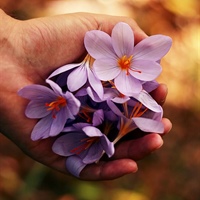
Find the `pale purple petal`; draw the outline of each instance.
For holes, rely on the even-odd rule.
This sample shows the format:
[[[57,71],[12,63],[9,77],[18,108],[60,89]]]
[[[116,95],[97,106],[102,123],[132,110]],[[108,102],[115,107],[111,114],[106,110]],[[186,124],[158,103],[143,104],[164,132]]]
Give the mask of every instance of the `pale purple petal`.
[[[65,109],[66,115],[67,113],[67,118],[70,119],[75,119],[75,118],[68,105],[67,107],[66,105]]]
[[[101,100],[103,97],[103,87],[101,81],[94,75],[93,71],[89,68],[88,70],[87,68],[87,74],[88,80],[91,86],[98,95]]]
[[[55,118],[54,116],[53,121],[50,129],[49,136],[55,136],[59,134],[63,129],[66,122],[68,118],[67,114],[69,114],[66,111],[66,107],[62,109],[55,115]]]
[[[87,74],[86,67],[83,65],[81,65],[81,66],[73,70],[69,75],[67,79],[67,85],[70,91],[73,92],[79,89],[80,88],[86,83],[87,79]]]
[[[71,156],[67,158],[66,163],[66,167],[69,172],[76,177],[80,178],[79,177],[81,172],[86,165],[87,164],[83,163],[81,159],[77,156]]]
[[[134,93],[137,93],[141,91],[142,90],[142,86],[139,80],[138,80],[130,75],[127,75],[126,72],[122,71],[114,80],[114,81],[116,87],[121,93],[125,95],[130,96]]]
[[[101,142],[97,142],[93,144],[92,145],[88,150],[87,153],[84,157],[81,156],[83,160],[82,159],[83,163],[88,164],[95,162],[100,159],[103,153],[103,148],[100,143]]]
[[[161,121],[163,116],[163,110],[161,106],[161,112],[154,113],[152,117],[151,118],[152,120]]]
[[[54,92],[57,96],[62,96],[63,93],[61,88],[58,84],[53,81],[49,79],[46,79],[46,82],[50,85]]]
[[[60,67],[53,72],[47,79],[49,79],[57,75],[67,71],[76,67],[80,66],[82,63],[77,63],[73,64],[68,64],[61,67]]]
[[[32,85],[30,85],[26,86],[18,91],[18,95],[31,100],[34,99],[51,99],[56,97],[56,96],[53,90],[49,89],[49,88],[42,85],[38,85],[34,84]]]
[[[94,127],[91,126],[87,126],[82,129],[87,136],[90,137],[101,137],[103,135],[100,130]]]
[[[65,92],[67,93],[63,96],[65,96],[67,100],[67,106],[72,114],[74,115],[78,115],[76,114],[80,111],[79,110],[81,104],[79,100],[70,92]]]
[[[116,57],[114,53],[114,51],[111,42],[111,37],[106,33],[102,31],[98,30],[91,30],[93,31],[88,31],[85,36],[84,41],[84,42],[86,49],[91,56],[96,59],[103,58],[111,57]]]
[[[161,66],[156,62],[152,61],[142,60],[134,60],[130,70],[129,71],[130,74],[136,78],[140,80],[147,81],[151,81],[157,78],[160,74],[162,70]]]
[[[119,74],[121,70],[117,65],[117,60],[116,60],[109,58],[105,58],[103,59],[99,59],[94,61],[93,66],[93,70],[94,68],[95,73],[100,80],[106,81],[114,79],[118,74],[119,76]]]
[[[49,133],[51,125],[53,120],[51,115],[49,115],[45,117],[40,120],[34,127],[31,134],[31,139],[34,141],[41,139],[45,139],[45,138],[49,137]]]
[[[100,98],[97,94],[91,87],[87,87],[86,92],[87,90],[87,93],[91,98],[93,101],[98,102],[102,102],[102,98],[101,100]]]
[[[153,99],[151,95],[149,95],[149,93],[144,90],[143,89],[140,93],[133,95],[133,97],[143,104],[146,107],[152,111],[157,112],[161,112],[162,110],[161,106]]]
[[[144,39],[135,46],[134,51],[134,59],[142,60],[157,61],[161,59],[169,50],[172,44],[172,40],[170,37],[162,35],[154,35]]]
[[[115,51],[119,58],[125,55],[128,57],[129,57],[132,55],[134,46],[134,36],[133,32],[131,28],[128,24],[121,22],[119,22],[119,23],[115,25],[112,31],[111,37],[112,39],[112,44]]]
[[[158,121],[150,119],[139,117],[135,117],[137,118],[132,118],[133,122],[134,121],[138,128],[145,132],[149,132],[162,133],[164,132],[164,126],[162,122],[160,121]]]
[[[101,109],[99,110],[98,110],[94,112],[92,122],[93,126],[95,126],[95,127],[101,124],[102,124],[102,123],[104,119],[104,113],[102,109]]]
[[[142,83],[142,85],[143,89],[149,93],[150,92],[151,92],[156,89],[159,85],[157,81],[153,80],[154,81],[149,81]]]
[[[50,111],[48,111],[46,106],[45,108],[45,104],[47,101],[46,102],[42,99],[43,100],[39,99],[35,99],[37,100],[33,100],[29,102],[25,111],[25,115],[29,118],[35,119],[42,118],[46,116],[52,112]]]
[[[91,124],[82,122],[78,122],[78,123],[73,124],[73,127],[77,128],[75,129],[77,130],[81,130],[85,127],[87,126],[91,126]]]
[[[106,138],[104,134],[101,138],[101,144],[104,150],[108,156],[109,157],[110,157],[114,154],[115,150],[114,145],[113,143],[109,141],[107,137]]]
[[[85,138],[86,137],[84,133],[80,132],[70,132],[72,133],[68,133],[58,138],[57,138],[52,147],[53,152],[54,152],[59,155],[64,156],[68,156],[76,154],[76,152],[73,152],[73,150],[81,145],[83,145],[82,144],[81,140]]]
[[[123,114],[119,109],[111,100],[107,100],[107,103],[111,110],[118,116],[124,117],[123,116]]]
[[[122,96],[124,97],[116,97],[111,100],[116,103],[122,104],[126,102],[131,98],[127,96]]]
[[[73,126],[67,126],[63,128],[62,132],[71,132],[78,131],[76,130],[78,129]]]
[[[75,97],[82,97],[87,95],[88,94],[86,88],[83,88],[79,90],[75,93]]]

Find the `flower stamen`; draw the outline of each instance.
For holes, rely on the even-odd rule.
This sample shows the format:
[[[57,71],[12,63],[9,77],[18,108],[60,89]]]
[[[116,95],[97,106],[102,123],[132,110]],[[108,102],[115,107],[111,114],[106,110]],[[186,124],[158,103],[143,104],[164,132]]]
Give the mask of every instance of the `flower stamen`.
[[[55,118],[56,118],[56,114],[55,113],[59,111],[61,111],[59,110],[67,105],[67,102],[65,98],[61,96],[58,96],[56,100],[49,103],[45,103],[45,107],[46,106],[48,111],[52,111],[53,113],[52,117]]]
[[[137,102],[132,111],[130,117],[130,119],[134,117],[141,117],[148,109],[149,108],[145,108],[142,112],[141,109],[143,104],[139,102]]]
[[[89,148],[90,147],[95,143],[99,141],[99,137],[88,137],[83,139],[79,142],[82,142],[82,144],[77,147],[73,148],[70,152],[75,154],[78,155]]]
[[[130,75],[129,70],[140,73],[142,72],[140,70],[136,70],[131,68],[131,63],[133,56],[132,54],[131,56],[127,58],[127,56],[125,55],[118,60],[118,64],[121,69],[126,71],[126,75]]]

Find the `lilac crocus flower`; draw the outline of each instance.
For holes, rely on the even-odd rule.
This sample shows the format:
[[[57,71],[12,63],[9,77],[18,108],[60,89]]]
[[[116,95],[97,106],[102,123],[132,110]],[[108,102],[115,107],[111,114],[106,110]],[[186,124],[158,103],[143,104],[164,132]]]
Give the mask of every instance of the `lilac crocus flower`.
[[[63,93],[60,87],[55,83],[53,81],[47,80],[47,82],[51,87],[53,89],[40,85],[33,85],[27,86],[21,89],[18,93],[21,96],[30,100],[30,101],[25,111],[25,115],[29,118],[36,119],[40,119],[33,129],[31,135],[31,139],[34,140],[43,139],[51,136],[55,136],[59,134],[63,130],[64,126],[68,119],[74,119],[74,117],[79,111],[80,105],[80,101],[75,98],[73,94],[69,92]]]
[[[119,131],[118,137],[115,139],[114,143],[115,143],[122,137],[131,131],[135,130],[137,128],[145,132],[150,132],[163,133],[164,131],[164,127],[162,122],[161,121],[163,114],[163,110],[161,106],[157,104],[157,103],[146,91],[142,90],[139,94],[135,95],[135,99],[131,99],[126,102],[122,104],[121,109],[111,100],[108,100],[107,102],[112,111],[121,118],[119,126],[120,126]]]
[[[79,130],[72,132],[70,132],[58,138],[54,143],[52,147],[52,150],[57,154],[63,156],[72,156],[70,163],[68,160],[67,165],[67,167],[70,172],[73,172],[74,175],[78,176],[80,172],[83,168],[85,165],[96,162],[100,159],[104,152],[110,157],[114,154],[114,144],[108,140],[108,139],[105,134],[104,134],[98,129],[92,126],[86,126],[81,129],[83,130]]]
[[[142,90],[142,86],[141,81],[151,81],[158,77],[161,72],[161,67],[159,61],[169,50],[171,46],[172,42],[171,38],[167,36],[160,35],[156,35],[146,38],[134,46],[134,35],[132,30],[130,26],[125,23],[121,22],[116,24],[112,31],[111,37],[106,33],[102,31],[98,30],[93,30],[86,33],[84,40],[85,46],[88,52],[95,60],[93,64],[93,68],[98,78],[103,81],[114,80],[115,85],[120,92],[125,95],[129,96]]]
[[[66,78],[67,78],[66,82],[68,89],[72,92],[74,92],[78,90],[82,87],[87,83],[89,84],[101,99],[103,96],[103,88],[101,82],[96,76],[93,71],[92,66],[93,61],[91,57],[92,56],[87,55],[84,60],[80,63],[76,64],[68,64],[61,67],[54,71],[48,78],[49,79],[53,77],[66,72],[70,70],[72,70],[68,75]]]

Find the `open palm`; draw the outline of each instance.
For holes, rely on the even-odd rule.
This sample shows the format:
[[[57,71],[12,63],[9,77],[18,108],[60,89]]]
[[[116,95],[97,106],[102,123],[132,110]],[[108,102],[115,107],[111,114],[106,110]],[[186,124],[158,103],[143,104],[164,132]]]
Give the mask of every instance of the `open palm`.
[[[0,10],[0,27],[4,27],[4,30],[0,29],[0,98],[0,111],[1,115],[0,124],[0,130],[5,136],[9,138],[23,150],[28,155],[34,159],[46,165],[62,172],[67,173],[65,166],[66,158],[59,156],[52,152],[51,148],[55,139],[51,138],[33,142],[30,138],[30,134],[37,121],[25,117],[24,112],[27,101],[17,95],[17,91],[24,86],[31,84],[45,84],[45,80],[52,71],[61,66],[68,63],[80,61],[85,54],[85,50],[83,44],[83,40],[85,33],[89,30],[101,28],[105,32],[110,33],[114,25],[120,21],[124,21],[132,27],[135,33],[135,39],[137,43],[146,36],[133,20],[127,18],[106,16],[102,15],[96,15],[80,13],[35,19],[24,21],[13,20]],[[115,154],[111,160],[107,161],[102,161],[98,164],[89,165],[81,172],[81,178],[85,180],[104,180],[116,178],[128,173],[134,172],[138,169],[135,160],[141,159],[162,145],[162,140],[160,136],[156,134],[150,134],[136,140],[132,140],[121,143],[117,146]],[[153,93],[154,97],[159,103],[163,102],[166,96],[166,87],[162,85]],[[164,119],[165,129],[166,134],[169,130],[172,124],[166,119]]]

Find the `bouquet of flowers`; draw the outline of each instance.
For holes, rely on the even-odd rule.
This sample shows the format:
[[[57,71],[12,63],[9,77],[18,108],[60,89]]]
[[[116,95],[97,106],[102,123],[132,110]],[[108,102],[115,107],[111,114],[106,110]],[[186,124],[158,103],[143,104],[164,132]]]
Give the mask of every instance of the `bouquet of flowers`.
[[[66,162],[66,166],[69,172],[78,177],[83,168],[87,165],[93,163],[98,162],[105,153],[109,158],[115,153],[115,144],[123,137],[128,134],[134,134],[133,130],[139,129],[145,132],[150,132],[163,133],[164,129],[162,122],[163,110],[161,106],[148,94],[159,86],[155,79],[159,76],[162,70],[160,63],[161,58],[169,51],[172,42],[170,37],[161,35],[149,36],[134,46],[134,35],[132,30],[128,24],[121,22],[114,26],[111,36],[100,30],[93,30],[86,33],[84,40],[84,44],[87,51],[87,55],[81,63],[75,63],[64,65],[53,72],[46,80],[48,87],[41,85],[30,85],[19,90],[18,94],[23,97],[30,100],[25,111],[25,115],[29,118],[38,119],[38,122],[33,129],[31,135],[33,141],[57,136],[52,148],[56,154],[67,157]]]

